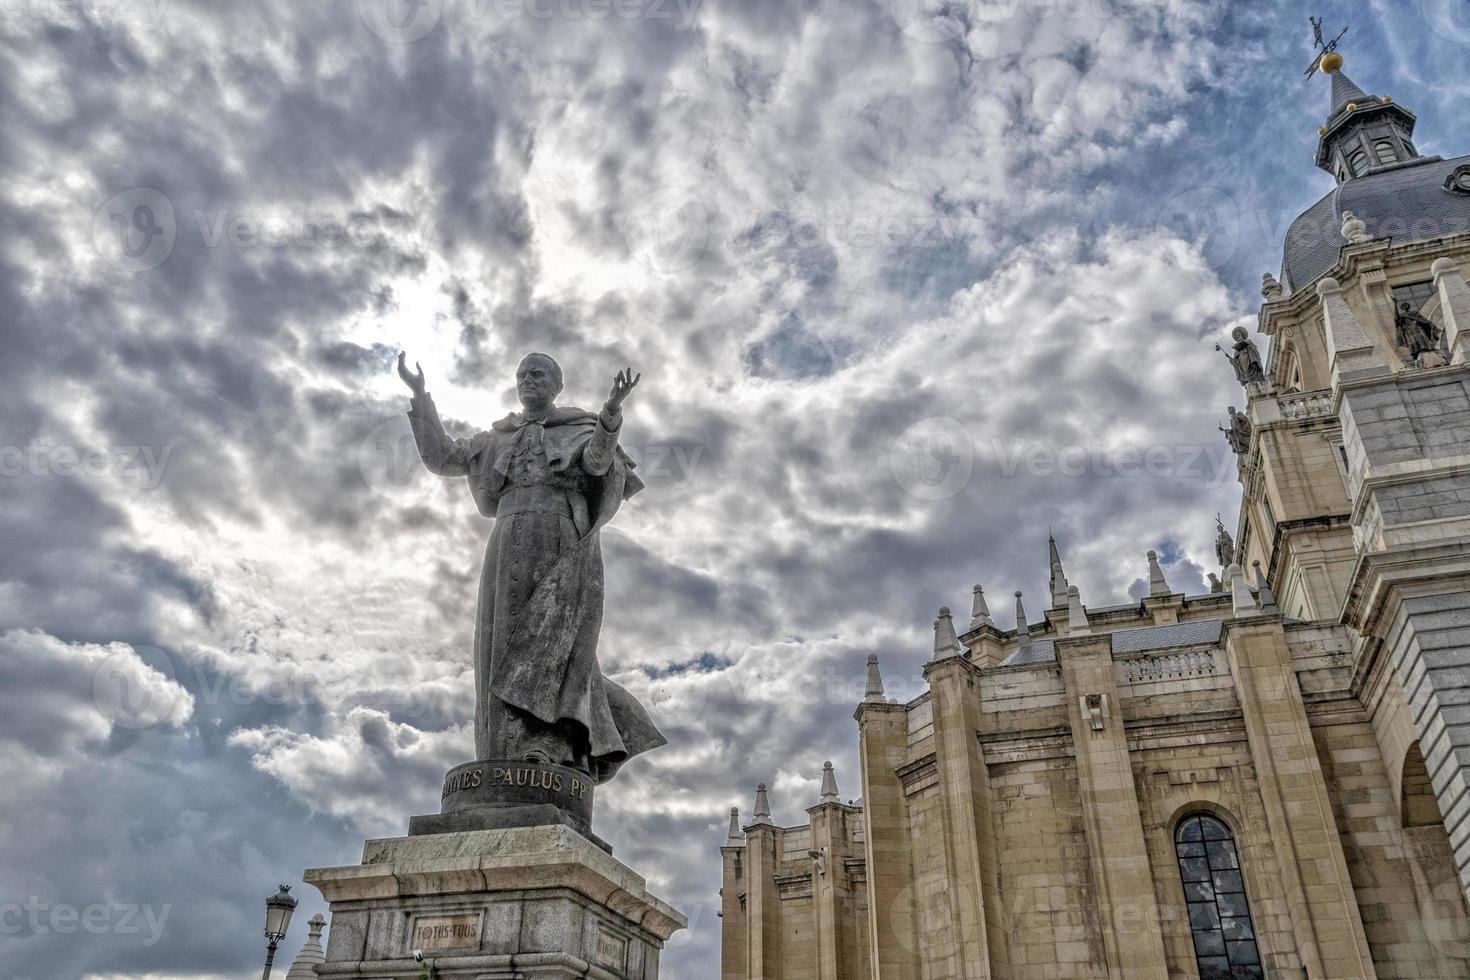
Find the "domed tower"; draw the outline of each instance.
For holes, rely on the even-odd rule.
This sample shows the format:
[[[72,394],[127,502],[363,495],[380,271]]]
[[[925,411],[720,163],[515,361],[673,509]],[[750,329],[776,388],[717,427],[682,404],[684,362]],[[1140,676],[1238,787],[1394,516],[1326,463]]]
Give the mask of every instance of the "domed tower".
[[[1330,50],[1320,62],[1332,89],[1328,116],[1320,131],[1315,163],[1334,177],[1335,187],[1293,222],[1284,243],[1281,281],[1267,274],[1259,326],[1272,341],[1265,362],[1245,383],[1248,421],[1239,468],[1245,493],[1236,537],[1241,567],[1260,561],[1285,617],[1347,624],[1354,642],[1354,694],[1367,707],[1407,828],[1443,822],[1455,857],[1445,867],[1470,897],[1470,634],[1470,326],[1470,291],[1463,274],[1470,262],[1470,156],[1424,155],[1414,143],[1416,116],[1389,97],[1369,94],[1345,75],[1342,56]]]
[[[1281,281],[1287,290],[1298,290],[1310,285],[1336,262],[1342,242],[1341,230],[1348,214],[1365,223],[1363,233],[1372,238],[1431,238],[1444,231],[1461,232],[1470,230],[1470,155],[1449,160],[1420,154],[1413,140],[1417,120],[1413,112],[1386,96],[1369,95],[1345,74],[1343,56],[1335,51],[1322,56],[1321,67],[1331,81],[1330,105],[1325,122],[1320,128],[1315,163],[1335,178],[1338,186],[1295,220],[1286,236]]]

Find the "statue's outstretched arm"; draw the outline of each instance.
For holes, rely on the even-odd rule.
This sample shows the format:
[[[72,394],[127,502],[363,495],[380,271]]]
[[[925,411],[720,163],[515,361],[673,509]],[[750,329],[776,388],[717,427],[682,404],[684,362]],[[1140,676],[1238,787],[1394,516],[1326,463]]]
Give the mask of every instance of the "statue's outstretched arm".
[[[583,454],[582,464],[585,471],[594,476],[603,476],[611,467],[622,422],[621,405],[641,379],[641,373],[635,377],[632,368],[627,368],[615,377],[609,396],[599,416],[599,422],[591,440]]]
[[[471,440],[451,438],[446,432],[432,399],[426,390],[423,371],[416,362],[417,373],[407,371],[404,353],[400,352],[397,371],[412,392],[412,397],[409,418],[419,452],[426,468],[437,475],[449,477],[466,475],[474,453]]]

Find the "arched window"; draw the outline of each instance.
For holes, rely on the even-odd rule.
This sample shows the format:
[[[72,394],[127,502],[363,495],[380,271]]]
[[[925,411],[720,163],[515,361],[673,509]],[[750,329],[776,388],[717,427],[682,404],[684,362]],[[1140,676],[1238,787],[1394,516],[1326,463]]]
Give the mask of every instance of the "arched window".
[[[1388,164],[1397,161],[1397,151],[1392,141],[1388,139],[1380,139],[1374,142],[1374,150],[1379,164]]]
[[[1194,813],[1182,818],[1175,835],[1177,856],[1187,905],[1189,922],[1201,980],[1265,980],[1244,886],[1238,854],[1233,836],[1225,824],[1208,814]]]
[[[1360,176],[1365,173],[1368,167],[1368,159],[1367,152],[1363,149],[1359,148],[1352,151],[1347,160],[1349,168],[1353,176]]]

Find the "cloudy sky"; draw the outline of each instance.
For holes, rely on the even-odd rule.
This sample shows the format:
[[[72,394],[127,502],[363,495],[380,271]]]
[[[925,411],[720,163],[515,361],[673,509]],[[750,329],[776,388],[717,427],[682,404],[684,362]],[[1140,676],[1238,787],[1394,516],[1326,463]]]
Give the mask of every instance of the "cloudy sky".
[[[1213,343],[1257,311],[1261,272],[1278,269],[1284,226],[1331,185],[1310,163],[1327,87],[1301,77],[1310,57],[1309,11],[1352,26],[1344,47],[1350,76],[1418,112],[1421,151],[1457,155],[1470,128],[1470,13],[1461,0],[1229,4],[1216,0],[708,0],[259,0],[0,0],[0,783],[0,978],[235,978],[259,967],[263,898],[307,867],[356,863],[364,837],[403,834],[409,815],[435,811],[442,772],[471,755],[470,624],[486,523],[459,482],[432,478],[415,463],[392,359],[401,347],[419,362],[450,426],[468,434],[514,408],[513,366],[528,349],[554,352],[568,372],[563,402],[596,408],[623,364],[643,371],[623,433],[648,485],[605,534],[608,590],[603,667],[649,703],[672,744],[634,763],[598,797],[597,830],[692,923],[665,953],[670,980],[716,975],[718,856],[729,808],[769,781],[777,822],[799,823],[830,757],[845,797],[858,796],[853,711],[867,653],[881,654],[891,694],[914,696],[940,604],[967,610],[971,583],[982,582],[1004,627],[1018,587],[1040,618],[1050,525],[1087,604],[1125,602],[1147,579],[1144,551],[1159,548],[1174,588],[1202,591],[1217,510],[1233,523],[1238,489],[1217,424],[1239,393]],[[321,898],[300,885],[301,911],[280,957],[289,963]]]

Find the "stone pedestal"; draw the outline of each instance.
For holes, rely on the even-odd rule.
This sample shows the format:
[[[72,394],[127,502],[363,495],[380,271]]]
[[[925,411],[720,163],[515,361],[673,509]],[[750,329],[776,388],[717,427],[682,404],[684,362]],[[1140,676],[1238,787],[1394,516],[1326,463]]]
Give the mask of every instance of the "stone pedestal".
[[[591,831],[594,786],[588,775],[566,767],[539,762],[482,760],[458,765],[446,775],[441,796],[441,813],[415,816],[410,819],[409,836],[561,824],[569,827],[610,853],[612,849]]]
[[[644,880],[570,827],[559,825],[445,833],[367,841],[362,865],[308,870],[304,879],[322,892],[332,911],[325,963],[316,968],[320,977],[351,980],[410,980],[425,968],[413,959],[417,949],[443,980],[485,980],[589,978],[600,980],[656,980],[662,943],[688,923],[680,913],[647,892]]]

